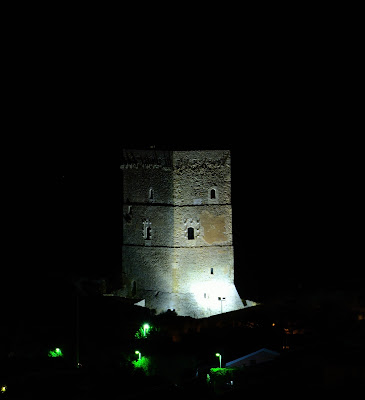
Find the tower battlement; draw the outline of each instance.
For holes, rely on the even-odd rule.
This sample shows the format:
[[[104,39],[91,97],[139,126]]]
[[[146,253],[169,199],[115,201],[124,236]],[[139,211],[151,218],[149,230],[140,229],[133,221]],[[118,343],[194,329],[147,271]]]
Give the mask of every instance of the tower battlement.
[[[123,150],[122,154],[121,169],[129,169],[134,168],[151,169],[162,168],[167,170],[172,168],[172,151],[150,150]]]
[[[231,167],[230,152],[226,150],[184,151],[125,150],[121,167],[123,171],[123,271],[126,277],[125,296],[145,299],[146,305],[158,313],[173,309],[180,315],[187,315],[200,318],[244,307],[234,285],[234,269],[231,196]]]

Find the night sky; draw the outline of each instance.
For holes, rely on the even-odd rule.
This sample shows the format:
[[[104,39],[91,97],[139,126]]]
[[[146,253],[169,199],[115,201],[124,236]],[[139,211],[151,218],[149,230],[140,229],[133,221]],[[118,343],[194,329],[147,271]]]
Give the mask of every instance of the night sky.
[[[339,143],[319,139],[263,137],[259,135],[248,138],[243,137],[234,144],[223,143],[205,145],[169,144],[155,144],[157,149],[230,149],[232,153],[232,197],[236,284],[243,298],[261,298],[267,294],[276,295],[289,290],[294,291],[305,288],[347,287],[358,281],[357,271],[359,263],[357,255],[360,240],[352,227],[356,213],[356,205],[359,201],[359,188],[355,185],[356,177],[348,173],[358,168],[358,159],[345,154]],[[13,194],[9,194],[9,202],[17,212],[7,239],[8,247],[14,256],[9,260],[10,282],[6,289],[31,296],[43,294],[68,294],[68,282],[78,276],[99,279],[121,268],[121,177],[120,164],[122,148],[150,147],[148,145],[134,144],[122,139],[110,142],[93,140],[83,142],[67,141],[60,138],[59,142],[54,141],[31,169],[17,169],[17,181],[12,181]]]

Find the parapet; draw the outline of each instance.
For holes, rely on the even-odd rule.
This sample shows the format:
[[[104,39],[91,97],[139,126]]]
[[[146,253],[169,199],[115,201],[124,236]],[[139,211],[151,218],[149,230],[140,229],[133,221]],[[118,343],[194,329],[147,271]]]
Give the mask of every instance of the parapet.
[[[168,151],[152,149],[148,150],[130,150],[124,149],[122,153],[121,169],[128,169],[132,168],[136,169],[140,168],[145,169],[155,169],[160,168],[170,170],[178,170],[204,168],[218,168],[224,166],[230,166],[230,150],[207,150],[185,151]]]
[[[124,149],[122,153],[121,169],[140,169],[156,169],[161,168],[167,170],[171,170],[173,166],[172,159],[172,151],[152,150],[128,150]]]

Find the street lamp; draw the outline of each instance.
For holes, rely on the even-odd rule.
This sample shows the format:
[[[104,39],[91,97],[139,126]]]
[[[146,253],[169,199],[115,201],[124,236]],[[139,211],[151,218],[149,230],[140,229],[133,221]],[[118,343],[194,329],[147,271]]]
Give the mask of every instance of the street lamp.
[[[149,324],[144,324],[143,327],[144,333],[144,337],[146,337],[146,332],[147,330],[147,333],[150,328]]]
[[[220,301],[221,303],[221,314],[222,312],[222,302],[224,301],[227,299],[224,297],[218,297],[218,301]]]
[[[134,354],[138,354],[139,358],[140,361],[141,357],[141,354],[138,350],[134,352],[136,353]]]
[[[63,354],[61,349],[59,348],[55,348],[54,352],[53,350],[51,350],[49,351],[48,356],[51,357],[55,358],[56,357],[63,357]]]
[[[220,367],[221,369],[221,361],[222,357],[220,353],[216,353],[216,357],[219,357],[219,361]]]

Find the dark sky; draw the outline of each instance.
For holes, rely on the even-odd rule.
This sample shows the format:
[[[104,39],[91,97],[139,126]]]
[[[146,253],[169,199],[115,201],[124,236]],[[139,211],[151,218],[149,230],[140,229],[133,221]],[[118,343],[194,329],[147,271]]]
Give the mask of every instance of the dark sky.
[[[359,192],[355,177],[348,173],[359,168],[357,159],[344,154],[345,149],[328,141],[270,137],[257,136],[246,139],[244,135],[236,144],[185,145],[155,144],[158,149],[228,148],[232,153],[232,196],[236,284],[249,298],[268,290],[272,292],[303,287],[326,287],[356,281],[357,252],[359,240],[352,227]],[[121,149],[140,146],[121,140],[108,143],[94,141],[82,142],[62,141],[47,150],[31,170],[20,168],[17,173],[17,183],[11,183],[16,189],[9,200],[18,212],[6,241],[14,254],[8,266],[17,279],[11,281],[13,286],[19,285],[28,292],[47,290],[57,281],[61,282],[73,275],[100,277],[120,268],[121,254],[121,172],[119,168]],[[24,267],[22,275],[17,273],[19,266]]]

